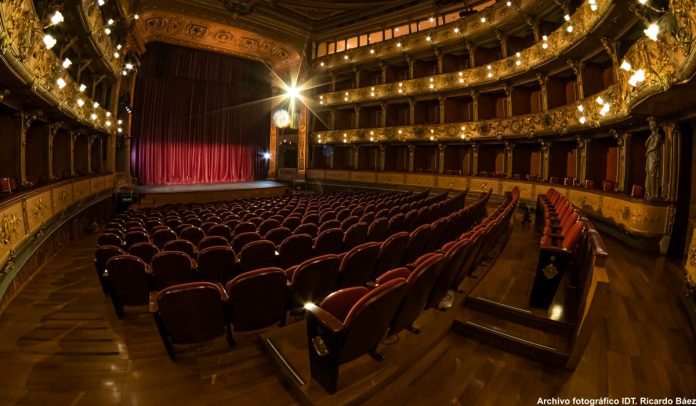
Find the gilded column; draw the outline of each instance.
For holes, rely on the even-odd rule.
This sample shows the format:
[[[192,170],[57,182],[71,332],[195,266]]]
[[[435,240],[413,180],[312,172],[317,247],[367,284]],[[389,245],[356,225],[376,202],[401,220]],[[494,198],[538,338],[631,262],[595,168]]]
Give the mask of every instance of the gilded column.
[[[386,127],[386,120],[387,116],[388,104],[385,102],[381,102],[380,105],[381,110],[380,123],[382,128]]]
[[[506,177],[508,178],[512,178],[513,172],[513,154],[514,144],[507,142],[506,141],[505,146],[505,169]]]
[[[624,164],[623,168],[624,176],[624,182],[619,186],[623,186],[623,191],[630,193],[632,189],[632,180],[629,176],[632,172],[632,168],[630,156],[631,156],[632,140],[632,135],[629,133],[622,134],[623,141],[622,139],[623,150]]]
[[[353,88],[359,88],[360,86],[360,71],[355,64],[354,66],[353,64],[354,80],[354,84]]]
[[[336,90],[336,76],[334,72],[330,72],[331,86],[331,92],[335,92]]]
[[[478,115],[479,117],[478,110],[479,94],[480,94],[478,90],[475,89],[471,91],[472,103],[473,109],[472,107],[473,113],[472,121],[478,121]]]
[[[437,59],[438,69],[437,71],[439,75],[444,73],[444,56],[442,52],[438,47],[434,48],[434,53]]]
[[[415,125],[415,107],[416,103],[415,98],[411,97],[409,99],[409,125],[411,126]]]
[[[381,83],[383,84],[387,83],[387,80],[388,66],[385,62],[381,61],[380,60],[381,76]]]
[[[408,171],[410,172],[414,172],[414,167],[415,149],[415,145],[411,144],[408,144]]]
[[[476,60],[475,56],[476,46],[471,43],[472,42],[466,41],[465,46],[469,54],[470,69],[476,66]]]
[[[505,117],[511,117],[512,115],[512,93],[513,89],[511,85],[506,83],[503,88],[505,96],[506,96],[505,105]]]
[[[662,146],[661,173],[661,187],[660,196],[664,201],[675,202],[677,195],[678,167],[678,162],[680,138],[680,130],[676,123],[668,123],[663,125],[664,136]]]
[[[354,128],[358,129],[359,127],[360,129],[360,109],[361,109],[360,105],[354,105]]]
[[[329,156],[329,164],[328,162],[329,169],[334,169],[334,149],[332,148],[331,147],[330,152],[331,152]]]
[[[414,62],[415,64],[414,58],[409,55],[406,55],[406,60],[409,66],[409,79],[414,79]]]
[[[18,173],[20,174],[19,184],[23,187],[30,187],[34,185],[27,180],[27,159],[26,148],[28,132],[30,127],[37,117],[35,113],[21,111],[14,117],[20,121],[19,130],[20,130],[19,137],[18,151],[16,151],[19,158],[18,161],[19,169]]]
[[[507,48],[508,37],[507,35],[498,29],[494,30],[495,35],[499,42],[500,43],[502,58],[507,58],[508,56],[508,46]]]
[[[116,171],[116,137],[110,133],[106,140],[108,143],[107,154],[106,171],[112,173]],[[119,92],[120,94],[121,80],[122,76],[118,74],[111,94],[112,98],[110,107],[110,111],[112,115],[112,121],[114,122],[109,129],[116,125],[118,110]]]
[[[472,155],[472,159],[471,172],[472,176],[478,176],[478,146],[476,143],[472,143],[471,147]]]
[[[541,92],[541,103],[540,107],[541,111],[548,111],[548,93],[547,88],[548,76],[545,74],[537,73],[537,80],[540,86]]]
[[[303,104],[299,107],[298,116],[298,147],[297,174],[296,178],[299,180],[305,180],[306,176],[307,162],[306,163],[308,143],[308,130],[307,126],[308,118],[308,108]]]
[[[351,163],[351,167],[354,171],[359,169],[359,145],[353,145],[352,148]]]
[[[58,134],[62,122],[56,122],[54,123],[50,123],[49,126],[48,136],[47,163],[48,166],[47,171],[49,181],[52,181],[56,179],[54,175],[53,169],[54,153],[54,144],[55,138]]]
[[[124,153],[124,171],[126,175],[129,179],[132,178],[131,167],[131,138],[129,133],[124,139],[124,143],[123,147]]]
[[[335,115],[336,113],[334,109],[331,109],[330,111],[329,122],[328,124],[329,130],[335,130]]]
[[[540,165],[540,178],[545,182],[549,181],[550,161],[550,149],[551,143],[546,141],[541,141]]]
[[[94,172],[92,169],[92,152],[93,144],[95,143],[98,136],[96,135],[90,135],[89,137],[88,135],[87,146],[87,173],[89,174],[93,174]]]
[[[627,159],[626,150],[625,139],[624,134],[620,134],[615,130],[611,128],[610,133],[615,139],[617,144],[616,181],[616,190],[622,192],[626,190],[626,163]]]
[[[445,172],[445,158],[446,144],[442,143],[438,144],[438,174],[444,174]]]
[[[590,140],[578,138],[577,141],[576,166],[576,176],[580,183],[584,185],[586,178],[587,156],[587,147]]]
[[[386,149],[385,145],[379,145],[379,166],[378,166],[380,171],[384,171],[386,166]]]
[[[71,131],[69,135],[70,139],[70,169],[69,167],[71,177],[77,176],[75,169],[75,145],[76,141],[79,136],[79,133],[75,131]],[[125,155],[130,155],[130,152]]]
[[[576,100],[582,100],[584,97],[583,74],[584,63],[570,59],[566,61],[568,65],[572,70],[576,76],[577,90]]]
[[[446,116],[445,118],[445,113],[446,97],[443,95],[439,95],[439,123],[441,124],[445,124]]]
[[[618,56],[619,52],[618,51],[620,45],[619,41],[616,41],[608,37],[601,37],[600,40],[603,47],[609,56],[612,62],[612,70],[614,82],[616,83],[620,81],[620,64]]]
[[[270,155],[268,163],[268,179],[272,180],[277,179],[277,128],[274,121],[271,117],[270,131],[269,144],[269,155]]]

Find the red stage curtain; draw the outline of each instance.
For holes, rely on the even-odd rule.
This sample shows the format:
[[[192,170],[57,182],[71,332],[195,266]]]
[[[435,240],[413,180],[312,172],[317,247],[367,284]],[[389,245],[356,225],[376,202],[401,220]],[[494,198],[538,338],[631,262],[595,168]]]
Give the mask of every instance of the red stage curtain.
[[[261,155],[268,150],[270,126],[270,101],[259,101],[271,97],[270,73],[267,67],[261,63],[219,54],[159,43],[149,44],[138,72],[133,110],[131,162],[134,175],[141,184],[185,184],[247,181],[266,177],[266,163]]]

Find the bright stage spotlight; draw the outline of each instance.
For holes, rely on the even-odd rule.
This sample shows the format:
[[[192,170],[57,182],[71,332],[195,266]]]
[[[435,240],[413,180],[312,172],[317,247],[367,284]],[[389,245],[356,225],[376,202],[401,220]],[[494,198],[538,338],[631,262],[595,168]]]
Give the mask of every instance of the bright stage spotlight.
[[[286,94],[289,98],[293,99],[300,95],[300,89],[294,86],[289,86],[286,90]]]
[[[291,117],[287,110],[283,109],[279,109],[281,110],[278,110],[274,113],[273,118],[274,122],[278,128],[284,128],[289,126],[291,122]]]
[[[263,154],[262,153],[263,159],[268,160],[271,158],[271,154],[269,152],[265,152]]]

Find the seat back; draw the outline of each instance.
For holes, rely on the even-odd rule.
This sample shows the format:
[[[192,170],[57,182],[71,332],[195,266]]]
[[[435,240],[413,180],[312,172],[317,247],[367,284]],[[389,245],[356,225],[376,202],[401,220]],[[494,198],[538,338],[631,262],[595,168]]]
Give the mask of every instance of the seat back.
[[[433,223],[431,226],[431,232],[427,243],[424,248],[424,252],[432,252],[440,248],[442,238],[444,234],[445,230],[447,226],[447,218],[441,218]]]
[[[230,319],[235,331],[244,331],[260,329],[276,323],[284,321],[288,295],[287,279],[282,269],[278,268],[263,268],[241,274],[227,283],[226,288],[229,297],[230,311]]]
[[[276,228],[280,226],[280,222],[276,220],[272,219],[266,219],[260,223],[258,227],[258,231],[260,235],[264,235],[270,231],[271,230]]]
[[[310,223],[300,224],[294,231],[293,234],[297,235],[300,234],[307,234],[313,237],[316,237],[318,233],[318,228],[316,224]]]
[[[387,330],[406,292],[406,282],[402,279],[396,279],[379,286],[366,294],[354,304],[343,322],[346,333],[344,341],[345,343],[339,355],[339,363],[346,363],[376,348]]]
[[[341,222],[338,222],[340,221],[333,219],[335,220],[330,220],[321,224],[318,229],[317,233],[320,234],[325,231],[330,229],[337,228],[341,228]]]
[[[152,236],[153,243],[160,249],[164,248],[165,244],[170,241],[177,240],[177,234],[173,230],[169,229],[161,229],[154,232]]]
[[[188,254],[177,251],[162,251],[155,255],[152,260],[151,266],[154,283],[157,290],[161,290],[169,286],[191,282],[195,281],[195,276],[193,272],[193,267],[191,259]]]
[[[237,273],[236,253],[228,246],[212,246],[202,249],[199,253],[197,259],[197,268],[198,278],[203,281],[224,283],[232,279]]]
[[[136,256],[143,260],[146,264],[150,264],[152,259],[159,251],[158,247],[152,243],[146,242],[142,242],[133,244],[129,249],[129,254]]]
[[[311,236],[307,234],[296,234],[287,238],[280,244],[279,251],[280,268],[286,269],[292,266],[299,264],[313,256],[313,240]]]
[[[368,242],[357,246],[352,249],[343,256],[339,270],[337,288],[341,289],[353,286],[362,286],[371,280],[379,257],[380,249],[380,244],[376,242]]]
[[[409,243],[405,252],[404,263],[407,264],[411,263],[417,259],[417,258],[426,253],[425,248],[427,246],[431,231],[431,226],[428,224],[423,224],[410,233]]]
[[[415,262],[416,266],[411,272],[407,280],[408,289],[403,301],[392,322],[389,332],[391,336],[411,326],[428,304],[428,300],[435,284],[444,266],[444,255],[435,253],[430,253],[424,255]],[[377,279],[379,283],[390,277],[388,273]],[[395,269],[394,273],[400,269]]]
[[[210,236],[217,236],[225,238],[229,242],[232,238],[232,231],[228,225],[224,224],[215,224],[208,230],[207,235]]]
[[[193,243],[187,240],[178,239],[176,240],[170,241],[164,244],[162,251],[176,251],[183,252],[190,256],[191,258],[195,258],[197,255],[197,248],[193,244]]]
[[[381,242],[385,240],[387,236],[387,230],[388,222],[386,218],[376,218],[370,225],[368,229],[368,241]]]
[[[410,232],[414,230],[416,228],[418,219],[418,210],[414,209],[412,209],[405,214],[404,219],[403,227],[404,231]]]
[[[365,223],[356,223],[351,226],[346,230],[343,241],[343,250],[349,250],[353,248],[366,242],[367,240],[368,225]]]
[[[203,238],[200,242],[197,247],[199,252],[204,249],[209,247],[218,246],[226,247],[229,246],[228,240],[221,236],[210,236]]]
[[[254,232],[256,232],[256,225],[253,223],[246,221],[238,223],[234,228],[233,231],[233,236],[237,236],[243,233]]]
[[[433,287],[427,302],[426,308],[437,308],[439,304],[446,296],[448,292],[452,287],[454,280],[457,276],[461,268],[466,255],[471,246],[471,242],[467,239],[460,239],[448,243],[443,247],[444,255],[444,259],[441,271]]]
[[[343,231],[347,231],[350,227],[358,223],[359,219],[359,217],[355,216],[350,216],[342,221],[341,223],[340,221],[340,227]]]
[[[390,218],[387,228],[387,235],[392,235],[396,233],[404,230],[404,226],[405,218],[402,213],[398,213]]]
[[[243,248],[249,243],[255,241],[260,240],[261,236],[256,232],[246,232],[239,234],[235,234],[231,245],[233,249],[236,253],[240,253]]]
[[[341,253],[343,246],[342,248],[344,233],[340,228],[331,228],[320,233],[315,240],[314,249],[314,255],[334,254]]]
[[[265,234],[264,239],[272,241],[278,247],[284,240],[292,235],[292,233],[290,229],[286,227],[280,227],[272,229]]]
[[[125,236],[125,244],[127,248],[136,243],[143,242],[149,242],[149,236],[146,232],[142,231],[128,231]]]
[[[336,287],[340,262],[338,256],[331,254],[327,254],[309,259],[301,263],[294,272],[291,279],[293,299],[296,306],[301,306],[308,302],[314,302],[326,296],[333,291]]]
[[[375,269],[375,276],[378,276],[390,269],[400,266],[404,257],[410,238],[408,232],[400,232],[391,236],[381,244],[379,260]]]
[[[149,301],[150,286],[147,271],[148,267],[146,263],[139,258],[131,255],[116,255],[106,262],[106,268],[108,272],[109,288],[110,294],[115,296],[121,304],[129,306],[146,305]]]
[[[158,312],[166,329],[167,335],[173,344],[192,344],[207,341],[225,334],[225,318],[223,305],[226,294],[220,286],[207,282],[195,282],[166,288],[159,293],[157,301],[158,305]]]
[[[205,237],[205,233],[202,228],[196,226],[193,226],[183,229],[180,235],[180,238],[190,241],[195,245],[193,246],[198,246],[201,240]]]
[[[98,247],[95,252],[94,259],[95,269],[101,279],[103,273],[106,269],[106,265],[108,261],[112,258],[116,256],[125,254],[122,248],[118,246],[108,245],[104,245]]]
[[[629,195],[633,198],[640,198],[640,199],[644,198],[644,187],[640,185],[633,185],[631,189],[631,194]]]
[[[97,244],[99,246],[103,246],[108,245],[121,247],[125,246],[123,239],[118,235],[114,233],[103,233],[98,237]]]
[[[257,241],[252,241],[243,247],[239,255],[239,264],[241,272],[246,272],[257,269],[274,266],[276,265],[275,246],[272,241],[264,240],[259,240]]]

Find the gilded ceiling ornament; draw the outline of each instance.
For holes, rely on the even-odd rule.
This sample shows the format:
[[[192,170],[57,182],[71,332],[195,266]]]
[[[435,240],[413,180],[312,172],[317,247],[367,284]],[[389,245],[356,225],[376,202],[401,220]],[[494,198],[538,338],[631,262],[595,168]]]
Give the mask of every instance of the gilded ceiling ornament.
[[[5,213],[0,218],[0,245],[6,246],[11,244],[14,239],[17,235],[17,231],[20,221],[17,215],[13,214],[9,215]]]
[[[220,0],[225,8],[235,19],[239,17],[251,14],[254,10],[256,1],[254,0],[246,0],[248,1],[240,0]]]

